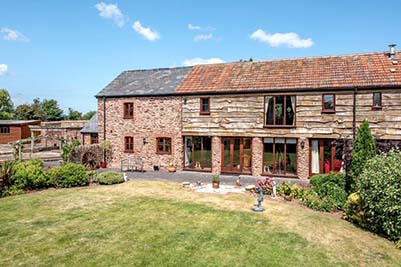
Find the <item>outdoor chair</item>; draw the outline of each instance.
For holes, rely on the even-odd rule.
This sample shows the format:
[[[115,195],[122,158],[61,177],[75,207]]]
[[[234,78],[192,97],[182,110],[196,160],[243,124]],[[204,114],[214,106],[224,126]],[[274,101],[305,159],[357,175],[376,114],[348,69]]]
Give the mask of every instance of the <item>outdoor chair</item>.
[[[121,171],[139,171],[143,172],[143,164],[144,166],[143,159],[141,158],[136,158],[131,156],[126,159],[121,160]]]

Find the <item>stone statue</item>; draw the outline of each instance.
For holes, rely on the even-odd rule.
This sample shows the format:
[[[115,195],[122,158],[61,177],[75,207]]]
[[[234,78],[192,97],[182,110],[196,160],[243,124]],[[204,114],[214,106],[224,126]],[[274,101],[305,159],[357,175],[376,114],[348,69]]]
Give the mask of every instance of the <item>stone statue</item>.
[[[263,212],[264,210],[263,206],[262,208],[262,203],[264,199],[264,197],[262,185],[263,182],[259,180],[255,185],[255,191],[258,195],[257,202],[258,200],[258,202],[257,206],[252,209],[253,211],[258,212]]]

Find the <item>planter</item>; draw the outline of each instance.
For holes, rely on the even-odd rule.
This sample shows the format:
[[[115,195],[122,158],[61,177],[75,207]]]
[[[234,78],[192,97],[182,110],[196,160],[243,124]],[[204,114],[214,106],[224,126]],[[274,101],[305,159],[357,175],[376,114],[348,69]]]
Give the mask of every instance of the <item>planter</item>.
[[[212,186],[214,189],[218,189],[219,188],[219,184],[221,183],[217,182],[212,182]]]
[[[168,166],[167,169],[169,172],[175,172],[176,171],[176,167],[174,166]]]
[[[100,165],[100,167],[104,169],[105,168],[107,168],[107,163],[105,162],[101,162]]]

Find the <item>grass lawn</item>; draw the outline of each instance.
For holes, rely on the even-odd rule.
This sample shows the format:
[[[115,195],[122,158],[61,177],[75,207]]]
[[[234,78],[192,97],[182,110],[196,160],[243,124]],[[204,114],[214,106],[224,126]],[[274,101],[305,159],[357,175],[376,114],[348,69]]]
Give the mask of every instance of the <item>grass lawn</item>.
[[[248,210],[255,201],[254,197],[247,195],[214,195],[194,193],[182,188],[178,184],[158,182],[138,181],[112,186],[96,186],[84,188],[50,190],[0,199],[0,266],[309,266],[400,266],[401,258],[401,251],[395,249],[391,242],[360,229],[332,215],[317,212],[280,201],[266,200],[264,204],[267,210],[263,213],[254,213]]]

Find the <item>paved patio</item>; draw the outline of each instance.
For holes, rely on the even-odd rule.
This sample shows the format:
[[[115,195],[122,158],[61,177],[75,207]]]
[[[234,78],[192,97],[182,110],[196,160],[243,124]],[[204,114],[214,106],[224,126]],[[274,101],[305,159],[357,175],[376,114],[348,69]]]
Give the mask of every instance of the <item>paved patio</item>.
[[[200,172],[182,171],[172,172],[172,173],[165,171],[147,171],[142,173],[140,172],[125,172],[129,180],[146,180],[165,181],[181,183],[185,182],[195,183],[200,180],[203,184],[212,182],[213,174]],[[250,185],[254,185],[259,178],[251,176],[245,175],[231,175],[222,174],[220,177],[220,183],[227,185],[235,185],[236,180],[240,176],[241,184],[244,186]],[[283,180],[293,183],[301,181],[298,179],[288,179],[276,178],[274,179],[280,183]],[[115,171],[121,171],[118,169],[100,169],[99,172],[114,170]]]

